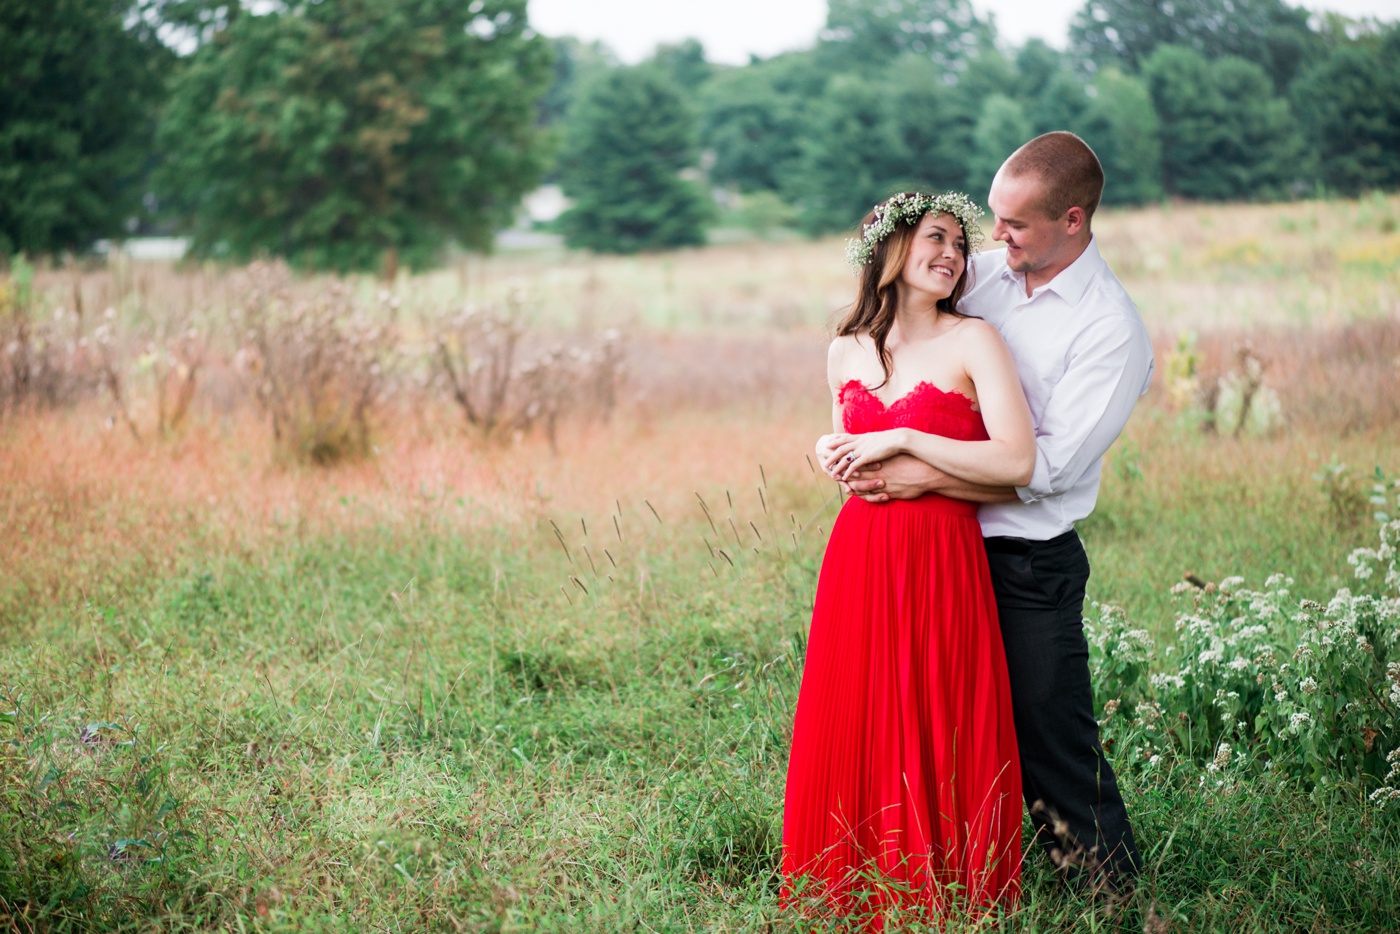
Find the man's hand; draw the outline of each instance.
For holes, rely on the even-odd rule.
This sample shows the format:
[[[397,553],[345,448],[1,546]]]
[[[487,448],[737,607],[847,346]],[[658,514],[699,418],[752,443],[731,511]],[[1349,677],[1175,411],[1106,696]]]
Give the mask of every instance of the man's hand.
[[[865,464],[847,480],[847,488],[850,493],[870,503],[882,503],[894,499],[904,500],[917,498],[925,493],[934,491],[949,478],[945,473],[911,456],[901,454],[881,462]]]

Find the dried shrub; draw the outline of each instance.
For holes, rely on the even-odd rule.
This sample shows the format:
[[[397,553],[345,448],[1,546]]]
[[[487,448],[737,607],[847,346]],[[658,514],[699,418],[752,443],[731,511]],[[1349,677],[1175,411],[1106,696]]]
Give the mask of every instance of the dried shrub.
[[[185,427],[195,395],[198,375],[206,357],[207,342],[200,330],[194,326],[188,310],[171,315],[152,325],[148,334],[132,333],[122,335],[117,333],[115,309],[108,308],[101,324],[94,330],[92,343],[96,351],[101,386],[106,390],[114,409],[112,419],[120,421],[138,442],[150,435],[161,438],[173,438]],[[144,412],[143,395],[154,395],[154,417],[146,432],[141,428]]]
[[[90,343],[82,333],[82,319],[57,308],[51,316],[42,314],[32,288],[32,270],[20,259],[16,259],[8,277],[0,279],[0,418],[21,408],[61,408],[93,394],[100,380],[99,365]]]
[[[251,286],[236,319],[245,336],[236,361],[252,387],[256,400],[268,418],[279,455],[295,461],[326,465],[368,454],[372,449],[372,413],[387,391],[389,364],[398,342],[392,329],[358,306],[343,283],[335,283],[312,295],[293,295],[289,272],[280,265],[258,264],[250,268]]]
[[[552,447],[557,448],[559,422],[567,415],[607,419],[616,408],[623,371],[623,350],[619,332],[611,329],[596,337],[583,336],[541,347],[528,331],[519,296],[511,296],[504,310],[470,307],[428,322],[434,337],[434,376],[463,414],[468,424],[487,438],[520,435],[537,427],[543,430]]]
[[[1215,387],[1231,371],[1248,378],[1248,364],[1239,354],[1246,346],[1259,361],[1267,361],[1267,384],[1291,429],[1315,430],[1344,435],[1390,429],[1400,418],[1400,320],[1390,317],[1326,328],[1256,329],[1250,332],[1223,330],[1202,335],[1197,343],[1188,336],[1164,358],[1164,374],[1168,391],[1175,400],[1177,387],[1187,390]],[[1195,368],[1187,375],[1195,384],[1173,377],[1175,367]],[[1203,390],[1197,404],[1210,407],[1215,401]],[[1239,420],[1220,425],[1220,432],[1230,434]]]

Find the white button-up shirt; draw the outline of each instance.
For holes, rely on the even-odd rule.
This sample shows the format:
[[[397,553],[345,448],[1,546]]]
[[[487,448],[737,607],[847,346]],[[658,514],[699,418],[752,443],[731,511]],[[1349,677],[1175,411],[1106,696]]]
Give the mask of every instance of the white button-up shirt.
[[[1005,250],[983,252],[971,258],[975,279],[959,308],[988,321],[998,329],[1014,358],[1035,426],[1037,455],[1030,485],[1016,488],[1021,502],[983,505],[978,513],[984,535],[1046,540],[1067,531],[1092,511],[1097,498],[1103,456],[1122,431],[1138,398],[1147,391],[1154,365],[1152,345],[1137,308],[1092,241],[1081,255],[1055,278],[1026,295],[1024,274],[1012,271],[1005,263]]]

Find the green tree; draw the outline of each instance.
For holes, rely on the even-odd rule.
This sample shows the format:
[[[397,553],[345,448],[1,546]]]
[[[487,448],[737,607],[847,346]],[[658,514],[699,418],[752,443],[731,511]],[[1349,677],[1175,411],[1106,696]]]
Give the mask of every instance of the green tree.
[[[696,163],[696,120],[673,83],[654,64],[613,69],[597,77],[582,89],[570,116],[565,151],[561,160],[563,190],[575,203],[561,219],[568,244],[602,252],[629,253],[644,250],[702,244],[713,207],[704,190],[681,174]]]
[[[1096,151],[1105,172],[1104,204],[1139,204],[1160,199],[1162,195],[1160,123],[1147,87],[1140,79],[1110,68],[1099,73],[1091,85],[1094,92],[1078,121],[1070,126]]]
[[[1083,125],[1092,102],[1088,89],[1091,85],[1082,76],[1067,68],[1061,68],[1052,74],[1044,85],[1039,85],[1040,91],[1030,99],[1027,109],[1027,115],[1031,122],[1033,135],[1057,130],[1069,130],[1075,133]]]
[[[239,15],[195,52],[176,80],[158,139],[168,161],[162,174],[164,188],[190,223],[196,252],[241,259],[269,251],[304,266],[341,269],[373,267],[382,257],[401,255],[410,265],[425,265],[449,238],[475,248],[489,248],[494,231],[511,220],[521,195],[537,182],[542,164],[535,108],[549,83],[549,46],[529,29],[524,0],[400,0],[392,5],[372,0],[284,0],[277,12]]]
[[[893,61],[883,79],[882,97],[887,101],[891,129],[898,143],[878,160],[892,188],[936,191],[962,188],[968,175],[968,162],[980,101],[960,84],[950,84],[943,68],[925,57],[911,53]]]
[[[549,38],[553,61],[553,81],[540,103],[540,123],[551,126],[561,123],[565,119],[579,88],[594,75],[619,65],[616,55],[602,42],[587,43],[572,37]]]
[[[1036,37],[1029,40],[1017,50],[1014,60],[1015,73],[1025,89],[1030,90],[1047,87],[1053,77],[1066,67],[1064,54]]]
[[[144,193],[155,122],[165,74],[173,58],[141,21],[126,22],[130,4],[121,0],[0,0],[0,177],[0,255],[16,251],[45,252],[87,248],[95,238],[121,233],[123,222],[137,213]]]
[[[1070,43],[1079,56],[1102,67],[1116,62],[1129,73],[1136,73],[1159,46],[1171,44],[1189,47],[1212,60],[1231,54],[1261,65],[1269,75],[1276,90],[1283,90],[1316,47],[1316,38],[1308,27],[1308,10],[1290,6],[1281,0],[1088,0],[1070,23]]]
[[[799,154],[799,140],[806,103],[802,97],[782,91],[774,80],[773,70],[762,64],[755,64],[717,74],[705,87],[700,96],[700,132],[705,148],[713,153],[714,160],[708,173],[715,183],[737,186],[742,191],[778,191]]]
[[[879,84],[859,74],[846,74],[833,77],[826,94],[810,106],[802,139],[800,158],[783,191],[798,210],[799,226],[809,234],[851,229],[870,208],[893,191],[899,168],[909,163],[890,113],[889,100]]]
[[[694,94],[710,79],[715,67],[707,61],[703,44],[692,38],[679,43],[658,45],[649,61],[663,73],[686,95]]]
[[[1400,28],[1392,27],[1383,41],[1347,42],[1333,49],[1328,56],[1303,73],[1292,87],[1292,99],[1300,122],[1316,150],[1319,180],[1336,191],[1351,194],[1367,189],[1387,189],[1400,187]]]
[[[1275,95],[1268,77],[1260,66],[1230,55],[1211,62],[1191,48],[1163,45],[1144,62],[1143,73],[1161,123],[1163,182],[1166,193],[1192,198],[1216,200],[1278,196],[1299,180],[1302,144],[1288,101]]]
[[[995,94],[985,100],[973,133],[973,146],[968,165],[967,188],[975,192],[985,192],[1005,159],[1032,136],[1031,125],[1020,104],[1005,95]]]
[[[823,49],[829,57],[848,68],[877,70],[904,53],[914,53],[928,58],[951,72],[960,70],[969,58],[993,46],[995,35],[991,25],[977,16],[970,0],[829,0],[827,21],[821,37]]]

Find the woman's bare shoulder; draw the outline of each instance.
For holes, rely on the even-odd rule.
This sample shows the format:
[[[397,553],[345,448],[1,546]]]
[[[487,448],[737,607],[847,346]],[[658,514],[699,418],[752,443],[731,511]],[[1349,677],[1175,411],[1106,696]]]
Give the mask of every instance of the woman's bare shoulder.
[[[1004,341],[1000,333],[995,326],[984,320],[979,318],[968,317],[961,320],[956,329],[960,339],[966,342],[973,348],[979,348],[991,345],[996,346],[1004,346]]]
[[[853,360],[856,354],[861,353],[861,335],[852,334],[850,335],[839,335],[832,340],[828,352],[828,363],[834,365],[849,360]]]

